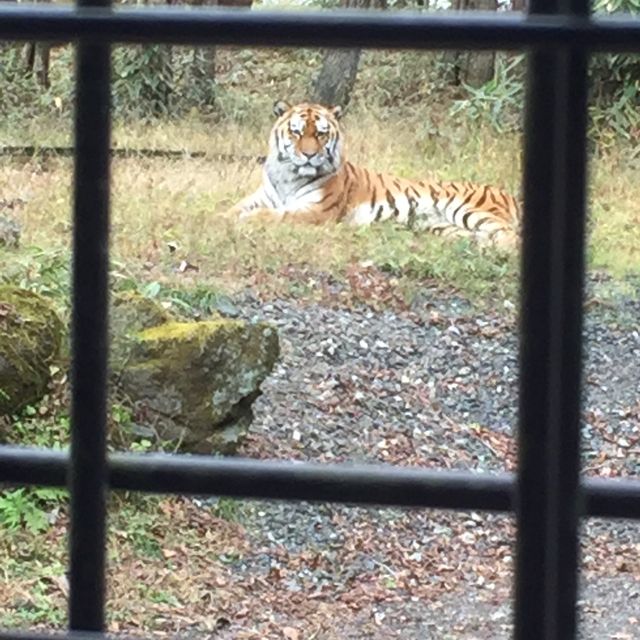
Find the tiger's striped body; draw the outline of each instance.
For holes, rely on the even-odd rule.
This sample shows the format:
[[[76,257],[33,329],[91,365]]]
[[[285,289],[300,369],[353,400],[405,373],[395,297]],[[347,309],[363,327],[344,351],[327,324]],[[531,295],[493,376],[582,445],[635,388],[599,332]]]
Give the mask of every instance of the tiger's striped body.
[[[431,180],[413,181],[377,173],[344,160],[343,136],[338,123],[339,109],[305,103],[292,107],[278,102],[275,109],[279,117],[272,131],[261,185],[257,191],[234,207],[229,213],[239,220],[260,219],[310,223],[343,222],[358,225],[368,225],[377,221],[393,220],[413,228],[449,236],[468,236],[488,244],[511,245],[517,242],[520,220],[520,208],[514,197],[498,188],[465,182],[444,182]]]

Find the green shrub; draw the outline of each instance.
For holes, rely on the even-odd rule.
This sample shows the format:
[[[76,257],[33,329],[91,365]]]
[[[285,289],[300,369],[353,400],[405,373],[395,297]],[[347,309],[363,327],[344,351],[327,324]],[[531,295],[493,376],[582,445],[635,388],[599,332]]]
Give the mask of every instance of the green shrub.
[[[32,533],[37,533],[46,529],[50,522],[49,514],[66,501],[66,491],[62,489],[48,488],[20,488],[0,492],[0,528],[5,528],[9,530],[25,529]]]
[[[524,56],[520,55],[509,57],[505,55],[497,55],[494,78],[480,87],[476,88],[466,85],[467,97],[455,101],[450,111],[451,116],[462,114],[468,119],[475,123],[488,122],[497,132],[520,130],[522,121],[521,113],[524,100],[524,86],[522,70]]]

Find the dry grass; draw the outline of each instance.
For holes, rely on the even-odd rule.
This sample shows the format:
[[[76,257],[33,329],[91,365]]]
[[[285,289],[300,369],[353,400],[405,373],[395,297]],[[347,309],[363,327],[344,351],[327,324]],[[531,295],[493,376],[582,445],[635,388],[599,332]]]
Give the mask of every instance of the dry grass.
[[[143,159],[116,160],[113,175],[113,253],[118,268],[149,280],[175,280],[175,262],[184,259],[200,268],[199,281],[211,284],[243,284],[247,273],[276,270],[279,265],[304,262],[315,268],[338,272],[349,261],[362,259],[404,266],[412,255],[421,263],[416,275],[436,275],[464,287],[477,271],[492,281],[501,276],[483,264],[480,269],[462,269],[460,251],[452,252],[433,238],[379,228],[364,233],[342,228],[253,230],[240,232],[223,223],[217,215],[259,183],[261,169],[253,162],[222,162],[211,159],[147,160]],[[367,51],[364,56],[346,122],[349,158],[367,166],[410,178],[435,177],[492,183],[519,193],[521,173],[521,142],[517,134],[497,134],[487,126],[470,125],[462,116],[450,116],[451,96],[438,82],[438,53]],[[113,135],[115,146],[199,150],[214,154],[259,155],[265,152],[273,99],[283,97],[293,101],[302,98],[323,57],[316,49],[240,49],[218,48],[218,81],[224,90],[219,106],[229,117],[214,125],[195,113],[180,120],[160,124],[116,123]],[[627,152],[613,150],[593,163],[591,204],[593,227],[590,249],[590,265],[620,277],[640,270],[638,213],[636,204],[640,190],[639,167],[626,161]],[[25,166],[0,157],[0,199],[24,198],[26,205],[17,213],[24,224],[24,244],[66,249],[69,243],[71,161],[33,162]],[[0,123],[0,144],[32,142],[55,145],[69,144],[72,134],[66,101],[61,112],[47,121],[9,116]],[[59,94],[66,100],[73,57],[59,52],[51,73]],[[178,242],[178,255],[168,255],[166,241]],[[473,261],[476,252],[461,252],[466,262]]]
[[[387,227],[356,231],[345,227],[238,229],[232,227],[218,215],[260,182],[260,166],[253,161],[221,162],[205,158],[172,160],[136,158],[115,160],[113,175],[113,255],[116,267],[136,277],[164,282],[187,278],[175,274],[174,267],[183,259],[199,268],[198,281],[227,288],[245,283],[247,277],[262,271],[273,273],[286,264],[305,264],[311,268],[337,272],[351,261],[368,260],[393,266],[405,264],[404,254],[417,254],[422,265],[448,250],[437,239]],[[414,122],[389,123],[365,114],[348,119],[350,157],[378,169],[409,177],[430,176],[464,178],[490,182],[517,189],[518,178],[517,139],[497,138],[486,131],[474,137],[462,154],[454,136],[420,136],[421,119],[416,116]],[[4,159],[0,165],[0,198],[7,200],[19,198],[25,201],[18,214],[24,227],[24,244],[66,250],[70,237],[70,191],[72,163],[67,159],[34,161],[25,166]],[[153,127],[117,128],[114,137],[117,146],[197,149],[213,153],[255,155],[265,153],[265,140],[270,124],[268,115],[263,122],[244,128],[231,124],[209,127],[191,122]],[[179,250],[171,256],[166,245],[169,241],[177,243]]]
[[[254,281],[257,273],[275,274],[286,265],[302,265],[339,274],[352,261],[369,261],[401,271],[408,277],[435,276],[460,288],[479,292],[513,269],[492,270],[488,263],[495,258],[469,250],[454,249],[429,236],[421,236],[386,226],[361,231],[342,227],[304,228],[232,228],[219,214],[260,182],[260,166],[250,160],[223,162],[209,158],[159,159],[134,158],[115,160],[113,174],[113,257],[116,270],[138,279],[177,286],[199,284],[229,290]],[[490,129],[446,131],[442,133],[418,113],[397,123],[366,112],[346,118],[350,157],[357,162],[405,177],[463,178],[500,185],[518,193],[521,170],[519,136],[495,135]],[[590,245],[590,264],[620,277],[640,270],[640,226],[636,205],[640,192],[637,169],[625,164],[622,153],[613,153],[594,162],[592,190],[593,232]],[[0,164],[0,200],[24,199],[25,203],[17,212],[24,227],[23,244],[66,251],[70,238],[70,208],[71,160],[60,159],[18,164],[4,158]],[[248,127],[230,123],[213,126],[193,120],[155,126],[116,127],[114,141],[120,147],[173,148],[251,156],[264,153],[271,116],[266,115]],[[197,267],[199,271],[175,272],[182,259]],[[166,245],[172,241],[179,249],[171,255]]]
[[[111,631],[170,628],[175,631],[212,619],[212,625],[230,603],[246,598],[246,594],[230,580],[229,560],[247,552],[247,546],[241,525],[220,517],[215,509],[199,507],[182,499],[126,496],[117,495],[110,500],[108,548],[108,587],[109,627]],[[61,514],[34,545],[34,533],[25,531],[0,536],[0,555],[3,559],[4,575],[0,575],[0,627],[29,627],[62,628],[66,622],[69,583],[65,572],[68,564],[67,543],[67,517]],[[216,591],[216,599],[211,598],[212,590]]]
[[[640,163],[631,161],[624,152],[613,152],[592,162],[592,178],[590,188],[590,205],[592,233],[590,240],[590,264],[593,268],[606,270],[618,277],[640,273],[640,210],[638,206],[640,195]]]

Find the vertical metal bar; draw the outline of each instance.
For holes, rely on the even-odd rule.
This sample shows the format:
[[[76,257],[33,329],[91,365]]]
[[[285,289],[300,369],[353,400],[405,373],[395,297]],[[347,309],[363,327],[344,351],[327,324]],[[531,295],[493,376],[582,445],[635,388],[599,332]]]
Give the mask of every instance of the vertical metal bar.
[[[587,96],[586,53],[568,48],[555,51],[535,51],[530,56],[525,147],[525,215],[523,237],[521,328],[521,368],[518,501],[518,546],[515,635],[518,640],[569,640],[576,635],[577,543],[578,510],[580,382],[581,359],[586,175],[586,104]],[[556,5],[554,0],[532,0],[531,13],[575,12],[585,16],[589,11],[583,0],[568,0]]]
[[[562,640],[575,637],[577,632],[577,616],[576,607],[578,584],[579,514],[582,510],[578,502],[584,498],[579,494],[581,379],[585,229],[586,225],[588,58],[588,52],[568,47],[561,55],[561,67],[558,74],[558,98],[557,115],[560,137],[558,144],[562,162],[557,169],[558,176],[557,209],[563,228],[558,241],[558,250],[563,261],[564,287],[556,293],[562,314],[558,321],[564,342],[560,345],[562,357],[557,373],[556,398],[558,406],[558,421],[556,426],[555,459],[555,476],[549,480],[556,483],[556,530],[549,533],[557,540],[553,561],[554,579],[548,590],[550,601],[548,605],[554,640]],[[589,14],[589,0],[562,0],[561,8],[564,13],[585,16]]]
[[[518,443],[517,541],[515,631],[516,640],[544,640],[543,627],[545,612],[545,568],[547,513],[546,483],[549,473],[547,456],[548,432],[547,399],[549,371],[549,284],[551,279],[548,253],[551,229],[548,218],[552,210],[553,148],[554,110],[553,53],[535,52],[529,56],[524,149],[524,209],[522,255],[522,284],[520,318],[521,336],[520,359],[520,409]]]
[[[587,96],[586,53],[567,49],[559,54],[556,92],[558,99],[556,118],[559,129],[558,151],[560,157],[556,169],[557,187],[555,195],[558,224],[555,251],[559,262],[563,263],[563,280],[559,281],[555,294],[553,323],[557,325],[552,346],[555,362],[552,381],[552,429],[549,455],[551,463],[549,482],[550,510],[547,573],[549,578],[547,588],[548,638],[563,640],[575,637],[578,558],[578,525],[580,508],[578,490],[580,463],[580,383],[582,344],[582,307],[586,190],[586,106]]]
[[[104,629],[105,570],[106,414],[108,340],[107,333],[108,289],[109,171],[110,123],[110,46],[82,41],[77,44],[76,68],[75,153],[73,261],[72,374],[72,403],[70,577],[69,625],[72,630],[100,631]],[[109,0],[77,0],[79,6],[109,6]]]

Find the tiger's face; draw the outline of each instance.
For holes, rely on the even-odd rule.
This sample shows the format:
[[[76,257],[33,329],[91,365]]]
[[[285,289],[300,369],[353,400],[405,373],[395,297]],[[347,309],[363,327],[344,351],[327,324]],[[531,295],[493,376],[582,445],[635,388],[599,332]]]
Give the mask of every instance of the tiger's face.
[[[335,172],[340,166],[342,161],[342,136],[338,122],[341,112],[341,107],[328,108],[317,104],[303,103],[293,106],[281,101],[274,104],[274,113],[279,117],[273,128],[270,143],[270,151],[276,151],[278,162],[290,165],[295,174],[302,178],[313,178]]]

